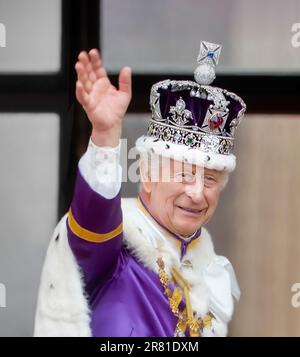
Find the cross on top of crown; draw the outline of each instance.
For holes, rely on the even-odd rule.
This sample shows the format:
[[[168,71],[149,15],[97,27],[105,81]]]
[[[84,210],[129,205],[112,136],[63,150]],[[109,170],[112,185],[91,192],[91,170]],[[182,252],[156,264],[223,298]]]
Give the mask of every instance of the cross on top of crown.
[[[199,54],[197,60],[198,63],[202,64],[206,63],[215,66],[218,64],[220,54],[222,47],[221,45],[203,41],[200,42],[200,47]]]

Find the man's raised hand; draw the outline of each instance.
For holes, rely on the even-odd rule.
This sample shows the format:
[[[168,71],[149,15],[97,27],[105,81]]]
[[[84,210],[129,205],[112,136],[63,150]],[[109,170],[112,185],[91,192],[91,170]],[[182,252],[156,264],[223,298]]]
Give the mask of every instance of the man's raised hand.
[[[78,78],[76,84],[76,95],[77,99],[83,107],[93,127],[92,138],[96,145],[103,146],[116,146],[121,135],[121,128],[122,120],[125,114],[131,99],[131,70],[128,66],[121,69],[119,76],[119,89],[115,88],[110,82],[105,69],[102,65],[101,59],[98,50],[93,49],[88,53],[83,51],[79,54],[77,62],[75,66]]]

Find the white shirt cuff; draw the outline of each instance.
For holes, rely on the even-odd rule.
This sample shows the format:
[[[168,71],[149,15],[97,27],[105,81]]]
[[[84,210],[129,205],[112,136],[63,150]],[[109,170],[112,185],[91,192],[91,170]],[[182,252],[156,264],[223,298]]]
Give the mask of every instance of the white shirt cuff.
[[[119,192],[121,187],[122,171],[120,163],[120,158],[121,140],[117,147],[100,147],[94,144],[90,138],[87,150],[80,160],[78,165],[81,174],[85,180],[93,190],[105,198],[110,199],[114,198]]]

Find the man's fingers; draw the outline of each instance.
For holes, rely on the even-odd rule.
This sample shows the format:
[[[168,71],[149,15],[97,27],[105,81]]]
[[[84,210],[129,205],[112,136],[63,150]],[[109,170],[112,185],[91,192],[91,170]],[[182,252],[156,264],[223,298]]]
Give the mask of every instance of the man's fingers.
[[[119,90],[126,93],[131,97],[131,91],[132,93],[131,84],[131,68],[129,67],[125,67],[121,69],[119,76]]]
[[[97,49],[93,49],[89,51],[89,56],[91,61],[92,69],[95,74],[96,78],[99,79],[105,77],[107,77],[107,74],[105,69],[102,65],[102,63],[100,55],[98,50]]]
[[[91,79],[90,81],[90,76],[88,74],[86,70],[86,68],[81,62],[77,62],[75,66],[76,71],[78,76],[79,81],[81,82],[85,89],[88,93],[91,91],[93,85],[93,81]]]
[[[79,79],[83,82],[89,79],[88,78],[88,77],[85,71],[85,69],[82,63],[81,62],[77,62],[75,66],[76,71],[78,76],[78,80]]]
[[[78,100],[82,106],[87,106],[89,97],[84,88],[82,83],[79,81],[77,81],[76,84],[76,96]]]
[[[81,81],[84,84],[88,82],[95,83],[96,79],[94,72],[90,72],[90,73],[87,72],[85,67],[84,66],[81,62],[77,62],[75,66],[76,72],[77,70],[78,77]]]
[[[90,80],[91,80],[93,84],[96,79],[95,80],[95,75],[92,75],[93,70],[90,58],[87,52],[83,51],[79,53],[78,59],[79,61],[83,66],[86,72],[89,79]]]
[[[93,84],[95,83],[97,79],[106,78],[108,79],[107,74],[105,69],[102,65],[100,55],[98,50],[96,49],[91,49],[88,54],[86,51],[81,51],[78,57],[78,61],[82,66],[86,75],[87,79]],[[86,80],[86,78],[82,78],[83,84],[85,84]]]
[[[89,61],[89,57],[87,52],[85,51],[81,51],[78,56],[78,60],[84,65],[88,63]]]

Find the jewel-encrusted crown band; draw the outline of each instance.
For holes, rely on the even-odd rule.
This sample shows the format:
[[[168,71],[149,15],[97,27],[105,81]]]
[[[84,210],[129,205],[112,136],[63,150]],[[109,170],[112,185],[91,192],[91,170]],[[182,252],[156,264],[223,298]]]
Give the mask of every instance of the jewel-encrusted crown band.
[[[173,126],[167,124],[161,123],[151,120],[147,133],[148,136],[151,136],[158,140],[160,140],[177,144],[183,144],[187,146],[192,149],[199,149],[205,152],[211,152],[219,154],[231,154],[233,147],[233,139],[229,138],[220,137],[215,135],[211,135],[200,132],[196,132],[186,129],[178,129]]]

